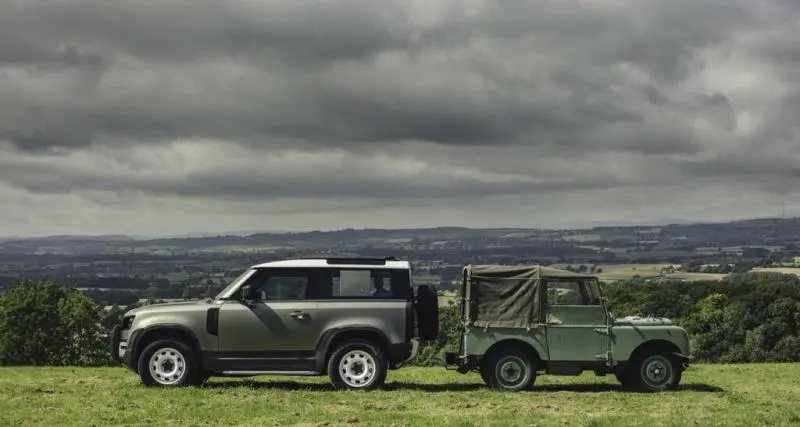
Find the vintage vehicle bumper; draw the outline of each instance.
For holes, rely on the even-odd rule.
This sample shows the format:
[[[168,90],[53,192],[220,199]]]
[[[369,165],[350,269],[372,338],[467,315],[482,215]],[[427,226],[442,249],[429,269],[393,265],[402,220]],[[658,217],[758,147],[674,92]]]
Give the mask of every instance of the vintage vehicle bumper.
[[[677,357],[681,364],[684,369],[688,367],[690,364],[693,358],[693,356],[675,352],[674,355]]]
[[[445,358],[444,362],[445,366],[460,365],[460,358],[459,353],[453,352],[446,352],[445,354]]]

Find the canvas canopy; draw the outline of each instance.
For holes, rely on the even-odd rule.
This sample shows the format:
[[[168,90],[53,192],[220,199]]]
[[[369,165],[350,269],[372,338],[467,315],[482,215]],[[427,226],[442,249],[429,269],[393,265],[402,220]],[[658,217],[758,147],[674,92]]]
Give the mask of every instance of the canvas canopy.
[[[462,294],[462,319],[465,325],[483,327],[535,328],[542,322],[542,302],[546,297],[543,282],[550,278],[585,278],[589,276],[558,269],[536,265],[468,265],[463,269]]]

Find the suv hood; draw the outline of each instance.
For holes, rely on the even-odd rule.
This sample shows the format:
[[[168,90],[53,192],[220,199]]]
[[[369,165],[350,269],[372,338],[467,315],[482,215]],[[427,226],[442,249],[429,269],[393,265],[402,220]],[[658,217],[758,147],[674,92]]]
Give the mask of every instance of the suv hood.
[[[205,305],[210,304],[204,300],[195,300],[193,301],[184,301],[161,303],[146,305],[129,310],[125,315],[135,315],[144,312],[167,312],[194,305]]]
[[[614,320],[614,325],[627,326],[653,326],[672,325],[673,323],[671,319],[667,318],[631,316],[627,316],[622,318],[618,318]]]

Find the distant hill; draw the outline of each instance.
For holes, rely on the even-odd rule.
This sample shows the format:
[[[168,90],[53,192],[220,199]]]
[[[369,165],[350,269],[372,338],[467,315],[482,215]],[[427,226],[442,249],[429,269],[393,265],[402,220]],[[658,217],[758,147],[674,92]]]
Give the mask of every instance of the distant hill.
[[[136,238],[126,235],[60,235],[0,240],[0,253],[41,253],[62,252],[97,253],[100,246],[116,253],[134,253],[149,248],[156,250],[194,250],[208,248],[257,248],[280,247],[288,251],[312,247],[323,251],[329,246],[344,250],[353,249],[354,245],[366,250],[385,250],[388,244],[401,251],[407,246],[454,244],[462,247],[505,246],[524,247],[533,246],[540,247],[558,245],[599,245],[606,248],[634,248],[638,251],[643,245],[691,252],[694,247],[767,245],[774,246],[792,245],[800,247],[800,218],[757,218],[717,223],[703,223],[677,219],[665,220],[666,225],[625,222],[599,225],[589,228],[564,230],[525,228],[474,228],[451,226],[420,228],[379,229],[375,228],[361,229],[317,230],[301,232],[261,232],[249,234],[166,236],[151,238]]]
[[[51,241],[55,242],[60,241],[104,242],[116,242],[135,241],[136,239],[126,235],[51,235],[53,236],[31,237],[21,237],[8,239],[8,241],[14,240],[15,241],[33,241],[44,242]]]

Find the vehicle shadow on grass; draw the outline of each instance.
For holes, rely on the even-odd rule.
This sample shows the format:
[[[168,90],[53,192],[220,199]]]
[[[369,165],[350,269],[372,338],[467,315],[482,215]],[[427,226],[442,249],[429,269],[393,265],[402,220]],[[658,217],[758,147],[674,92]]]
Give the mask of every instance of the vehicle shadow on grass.
[[[573,392],[614,392],[635,393],[632,391],[624,389],[621,385],[596,383],[598,384],[554,384],[534,385],[532,392],[542,391],[547,392],[556,392],[560,391]],[[677,386],[676,392],[687,391],[714,393],[720,393],[725,391],[723,388],[706,384],[698,383],[688,383]]]
[[[292,391],[296,390],[311,391],[333,391],[332,385],[325,383],[307,383],[291,381],[269,381],[239,380],[237,381],[215,381],[204,384],[203,388],[234,388],[238,387]],[[436,392],[461,392],[489,390],[487,386],[481,383],[461,383],[427,384],[400,382],[388,382],[380,390],[385,391],[413,391]],[[614,384],[599,384],[552,384],[536,385],[530,390],[524,391],[525,393],[548,392],[573,392],[582,393],[615,392],[634,393]],[[715,393],[725,392],[723,388],[701,383],[689,383],[679,385],[676,392],[687,391]]]

